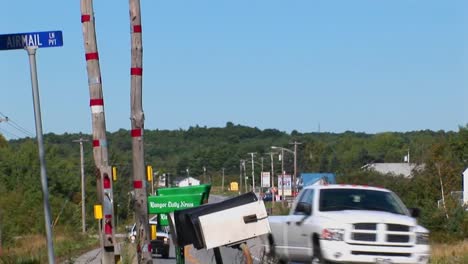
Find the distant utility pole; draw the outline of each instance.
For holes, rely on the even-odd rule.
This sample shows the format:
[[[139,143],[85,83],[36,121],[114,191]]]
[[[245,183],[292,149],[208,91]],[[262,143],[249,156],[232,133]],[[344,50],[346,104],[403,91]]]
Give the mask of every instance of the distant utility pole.
[[[73,142],[79,142],[80,144],[80,161],[81,181],[81,188],[82,208],[82,233],[86,233],[86,221],[85,202],[85,183],[84,164],[84,159],[83,142],[87,142],[90,141],[81,137],[80,138],[79,140],[73,140]]]
[[[203,183],[206,183],[206,168],[207,167],[203,166]]]
[[[264,168],[264,157],[261,157],[261,172],[263,172]]]
[[[280,153],[281,161],[281,199],[284,204],[285,199],[284,186],[284,173],[285,175],[284,166],[284,148],[281,148],[281,155]]]
[[[131,128],[133,160],[133,183],[135,194],[135,204],[134,208],[136,217],[137,233],[136,245],[138,258],[138,262],[143,264],[152,263],[152,256],[150,240],[149,223],[147,201],[147,194],[145,177],[144,150],[143,134],[144,130],[144,114],[142,106],[142,75],[143,71],[142,64],[143,55],[142,40],[141,12],[139,0],[129,0],[129,9],[131,28],[131,67],[130,71],[131,77]]]
[[[269,153],[265,153],[270,155],[271,165],[271,187],[273,191],[274,189],[274,160],[273,155],[276,153],[272,152],[267,152]],[[276,201],[275,200],[276,193],[272,192],[272,202]]]
[[[223,166],[222,171],[222,190],[224,193],[224,178],[225,174],[224,176],[225,169]]]
[[[89,91],[90,95],[90,106],[92,115],[93,137],[93,154],[96,170],[97,199],[103,209],[103,218],[99,227],[102,257],[101,263],[106,264],[115,263],[115,239],[113,199],[112,178],[112,170],[108,163],[108,145],[106,135],[106,128],[103,96],[99,58],[96,39],[96,35],[94,19],[93,0],[81,0],[81,18],[88,78]]]
[[[292,190],[294,196],[296,192],[296,188],[297,170],[297,145],[303,144],[302,143],[295,141],[294,142],[289,144],[294,145],[294,173],[292,183]]]
[[[242,175],[243,177],[242,168],[242,160],[240,160],[240,164],[239,168],[240,170],[239,185],[239,195],[241,194],[242,188]]]
[[[3,252],[2,241],[2,227],[3,221],[2,223],[3,217],[2,219],[3,214],[1,213],[3,213],[1,207],[0,209],[0,255],[1,257],[3,253],[2,250]]]
[[[255,192],[255,183],[254,168],[254,155],[257,153],[253,152],[249,152],[251,153],[247,153],[251,155],[252,169],[252,191]]]
[[[244,182],[245,192],[248,192],[247,175],[246,177],[246,162],[245,160],[241,160],[243,170],[244,174],[243,176],[244,178]]]

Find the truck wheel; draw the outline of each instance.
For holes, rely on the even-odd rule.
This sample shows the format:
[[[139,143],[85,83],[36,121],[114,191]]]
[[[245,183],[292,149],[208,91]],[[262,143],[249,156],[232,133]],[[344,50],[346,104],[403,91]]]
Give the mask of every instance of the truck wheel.
[[[313,245],[313,254],[311,263],[314,264],[324,264],[328,263],[323,257],[321,252],[320,245],[318,238],[315,234],[312,239]]]
[[[166,259],[169,258],[169,252],[171,251],[168,249],[170,248],[166,249],[162,252],[162,257]]]

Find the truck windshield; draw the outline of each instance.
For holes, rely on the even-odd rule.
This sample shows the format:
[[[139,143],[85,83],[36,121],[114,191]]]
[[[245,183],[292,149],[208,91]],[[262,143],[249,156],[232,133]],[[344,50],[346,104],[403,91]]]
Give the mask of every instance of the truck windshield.
[[[368,210],[383,211],[397,214],[408,215],[409,212],[401,201],[394,193],[381,191],[361,189],[347,189],[341,188],[339,189],[323,189],[320,191],[319,208],[320,211],[330,211],[353,210]]]

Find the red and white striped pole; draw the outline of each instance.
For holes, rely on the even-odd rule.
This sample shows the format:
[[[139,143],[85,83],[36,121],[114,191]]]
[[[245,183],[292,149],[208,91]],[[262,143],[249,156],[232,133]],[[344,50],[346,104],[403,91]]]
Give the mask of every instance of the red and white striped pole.
[[[94,20],[93,4],[92,0],[81,0],[81,20],[84,40],[85,56],[87,67],[88,81],[90,97],[90,105],[92,117],[93,137],[93,153],[96,169],[96,179],[98,202],[102,205],[104,216],[103,223],[100,224],[100,231],[102,259],[100,262],[106,264],[115,262],[114,241],[115,243],[114,230],[113,193],[112,189],[111,168],[108,164],[108,148],[106,136],[106,128],[104,106],[99,58],[96,40],[96,36]]]
[[[136,217],[137,231],[138,229],[136,242],[137,246],[138,263],[152,263],[149,223],[147,204],[147,195],[145,174],[143,134],[144,128],[144,115],[142,105],[142,75],[143,71],[142,64],[142,57],[143,53],[142,46],[142,32],[141,19],[140,0],[129,0],[129,8],[131,28],[131,67],[130,71],[131,77],[131,131],[133,159],[133,167],[134,189],[135,195],[134,208]]]

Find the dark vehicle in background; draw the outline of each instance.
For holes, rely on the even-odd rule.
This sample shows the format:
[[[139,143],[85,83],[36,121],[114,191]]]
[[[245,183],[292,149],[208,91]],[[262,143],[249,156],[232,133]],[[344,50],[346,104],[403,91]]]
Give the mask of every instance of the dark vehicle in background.
[[[266,193],[265,193],[263,197],[263,201],[272,201],[273,197],[273,194],[270,192]]]
[[[169,227],[163,227],[160,231],[156,232],[156,239],[150,241],[152,250],[152,254],[159,254],[164,258],[169,258],[170,248],[170,240]],[[134,243],[136,239],[136,224],[134,224],[130,227],[127,227],[128,231],[128,240],[132,243]],[[154,224],[153,221],[150,220],[150,224]]]
[[[155,240],[151,240],[152,254],[160,254],[163,258],[167,258],[169,257],[170,249],[170,237],[169,232],[164,231],[162,230],[161,232],[157,232],[157,235]]]
[[[169,230],[170,232],[169,226],[162,226],[158,225],[157,218],[156,216],[151,218],[149,222],[151,227],[151,225],[156,225],[157,232],[156,233],[156,239],[153,239],[150,241],[152,250],[152,254],[160,254],[163,258],[167,258],[169,257],[170,249],[170,237]]]

